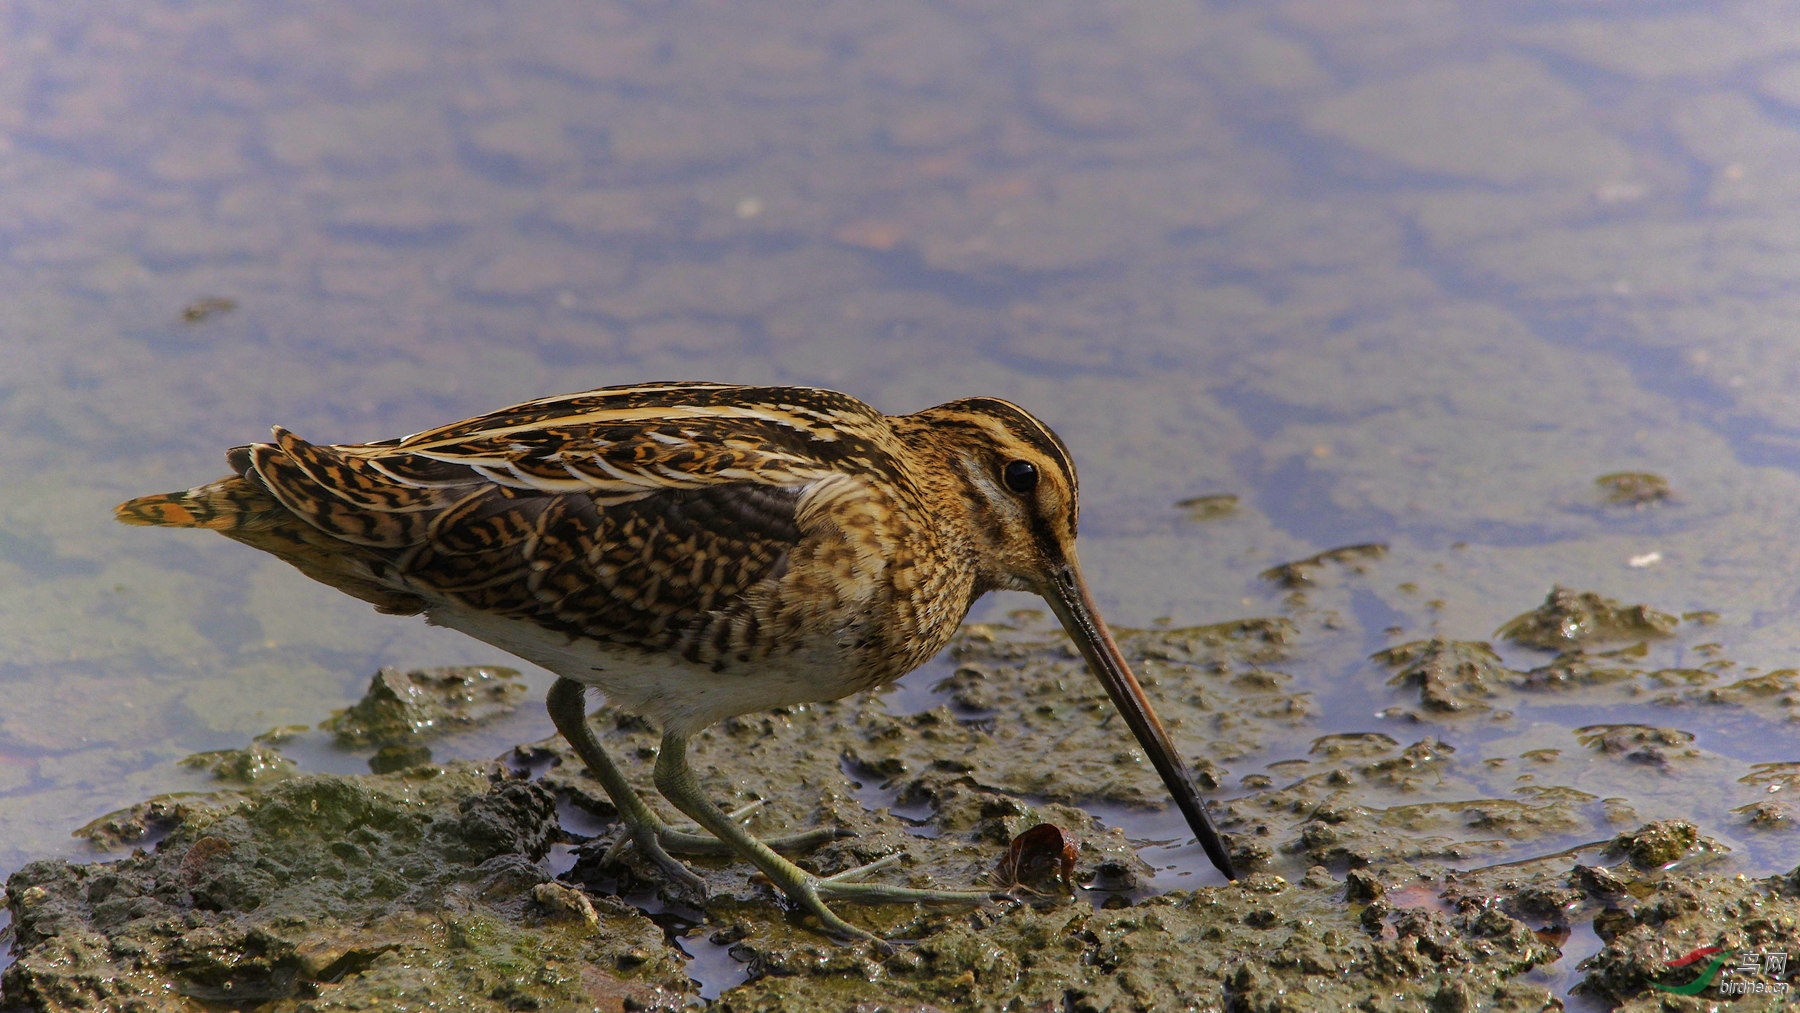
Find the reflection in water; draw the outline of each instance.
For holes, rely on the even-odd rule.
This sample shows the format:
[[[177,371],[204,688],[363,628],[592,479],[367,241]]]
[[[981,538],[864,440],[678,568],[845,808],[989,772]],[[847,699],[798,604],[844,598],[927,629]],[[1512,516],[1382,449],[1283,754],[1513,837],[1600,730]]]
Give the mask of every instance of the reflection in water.
[[[1300,2],[1277,4],[826,5],[781,19],[760,8],[583,4],[387,6],[11,5],[0,26],[10,56],[0,71],[0,558],[0,872],[71,849],[70,826],[154,794],[209,785],[173,760],[345,707],[376,668],[498,661],[457,634],[378,616],[220,539],[146,536],[111,524],[110,506],[127,495],[213,476],[219,447],[261,438],[275,422],[322,440],[358,441],[546,394],[657,377],[836,386],[896,413],[977,392],[1019,400],[1056,426],[1084,468],[1084,556],[1106,612],[1128,625],[1286,616],[1298,632],[1277,672],[1297,719],[1227,753],[1190,729],[1228,786],[1288,785],[1319,734],[1374,732],[1442,743],[1447,782],[1498,800],[1545,781],[1615,799],[1637,821],[1685,814],[1754,875],[1800,861],[1776,787],[1750,765],[1779,761],[1792,721],[1800,430],[1791,335],[1800,311],[1800,43],[1758,9]],[[1710,621],[1685,623],[1613,682],[1543,652],[1499,646],[1506,669],[1542,677],[1474,719],[1432,710],[1369,654],[1421,640],[1484,641],[1559,584]],[[1576,728],[1624,721],[1693,736],[1651,764],[1583,746]],[[1377,542],[1388,556],[1290,593],[1256,574],[1350,544]],[[499,728],[450,740],[439,754],[489,756],[550,731],[531,705]],[[1623,472],[1660,477],[1669,494],[1618,505],[1594,481]],[[1236,510],[1196,524],[1177,502],[1234,493]],[[912,683],[903,711],[935,701]]]

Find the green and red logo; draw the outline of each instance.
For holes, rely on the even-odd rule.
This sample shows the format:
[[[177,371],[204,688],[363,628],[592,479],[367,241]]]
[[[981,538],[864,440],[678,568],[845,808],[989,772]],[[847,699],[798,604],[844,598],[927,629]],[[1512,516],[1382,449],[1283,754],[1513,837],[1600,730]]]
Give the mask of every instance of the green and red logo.
[[[1722,948],[1717,946],[1709,946],[1695,949],[1683,956],[1673,960],[1665,961],[1665,965],[1671,967],[1686,967],[1710,956],[1714,958],[1698,978],[1688,984],[1680,986],[1668,986],[1652,982],[1653,988],[1676,994],[1690,996],[1699,994],[1711,984],[1726,961],[1722,953]]]

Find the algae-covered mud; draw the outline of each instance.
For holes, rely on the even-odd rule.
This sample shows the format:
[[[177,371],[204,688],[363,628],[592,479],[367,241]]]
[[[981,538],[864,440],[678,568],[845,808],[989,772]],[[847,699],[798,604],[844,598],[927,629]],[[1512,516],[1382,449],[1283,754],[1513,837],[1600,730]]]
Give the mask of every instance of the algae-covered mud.
[[[1781,1001],[1800,849],[1800,401],[1800,43],[1791,9],[1772,3],[1509,4],[1380,0],[701,3],[546,2],[123,4],[13,0],[0,17],[0,868],[8,876],[0,1008],[239,1008],[426,1004],[555,1009],[710,1002],[725,1008],[1682,1008]],[[1017,900],[968,911],[847,910],[900,945],[893,957],[825,941],[785,915],[739,862],[701,861],[708,897],[672,895],[613,834],[602,794],[549,736],[546,674],[450,632],[375,612],[210,533],[123,529],[112,504],[224,475],[223,451],[284,426],[313,442],[381,440],[553,392],[673,377],[824,385],[897,413],[977,394],[1013,399],[1055,427],[1081,468],[1082,565],[1250,876],[1229,887],[1202,861],[1089,674],[1021,595],[984,600],[954,649],[883,697],[738,719],[693,747],[711,792],[768,833],[831,822],[858,833],[805,858],[824,872],[895,854],[886,877],[1012,890]],[[655,731],[602,709],[598,725],[642,781]],[[470,845],[468,812],[515,829]]]
[[[241,803],[194,800],[170,814],[176,825],[155,849],[109,864],[33,863],[8,881],[20,957],[6,972],[7,1001],[33,1009],[513,1009],[665,1007],[664,993],[683,991],[680,956],[664,946],[662,932],[642,914],[606,897],[593,900],[552,882],[537,865],[555,836],[554,800],[538,786],[517,782],[490,783],[482,773],[462,767],[407,775],[291,778]]]

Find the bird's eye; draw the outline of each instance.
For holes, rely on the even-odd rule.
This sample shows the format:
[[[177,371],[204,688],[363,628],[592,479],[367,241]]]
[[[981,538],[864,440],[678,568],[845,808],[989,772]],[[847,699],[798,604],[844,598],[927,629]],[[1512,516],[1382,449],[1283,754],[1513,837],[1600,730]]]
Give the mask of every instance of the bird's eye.
[[[1039,477],[1037,469],[1028,461],[1016,460],[1005,465],[1002,474],[1003,481],[1007,488],[1017,493],[1030,493],[1037,487]]]

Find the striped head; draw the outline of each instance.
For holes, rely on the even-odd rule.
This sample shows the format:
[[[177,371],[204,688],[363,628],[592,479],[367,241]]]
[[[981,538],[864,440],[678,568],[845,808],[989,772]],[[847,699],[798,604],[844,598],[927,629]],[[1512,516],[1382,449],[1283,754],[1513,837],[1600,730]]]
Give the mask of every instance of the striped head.
[[[906,417],[905,422],[917,425],[939,459],[956,477],[968,509],[972,536],[979,559],[978,585],[984,590],[1017,590],[1046,594],[1057,570],[1073,564],[1078,515],[1078,482],[1074,464],[1065,444],[1048,427],[1020,407],[996,398],[977,397],[950,402]]]

